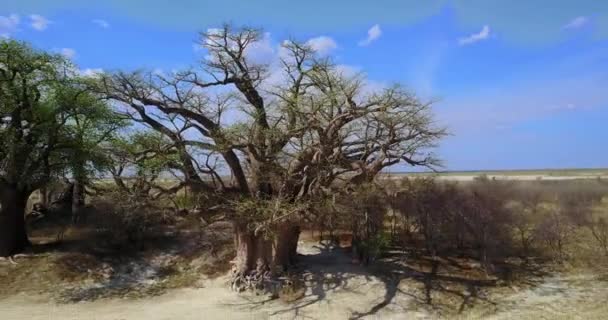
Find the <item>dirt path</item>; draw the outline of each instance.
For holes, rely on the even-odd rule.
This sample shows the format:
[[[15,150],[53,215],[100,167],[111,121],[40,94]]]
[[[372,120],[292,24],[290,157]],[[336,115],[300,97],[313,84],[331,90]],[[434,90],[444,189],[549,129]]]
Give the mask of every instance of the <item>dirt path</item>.
[[[59,304],[48,302],[48,297],[17,295],[0,301],[0,318],[9,320],[16,319],[50,320],[79,319],[127,320],[150,319],[343,319],[353,318],[374,319],[424,319],[445,315],[438,307],[421,303],[421,291],[411,281],[392,281],[388,278],[372,275],[362,267],[352,265],[348,256],[338,249],[304,243],[301,250],[306,281],[308,287],[305,297],[292,305],[262,296],[235,294],[227,289],[225,277],[204,281],[202,288],[173,290],[164,295],[142,299],[101,299],[91,302]],[[547,278],[537,287],[488,297],[492,302],[473,306],[458,316],[454,314],[450,317],[504,319],[573,319],[599,319],[608,314],[608,283],[584,276],[565,278],[555,276]]]

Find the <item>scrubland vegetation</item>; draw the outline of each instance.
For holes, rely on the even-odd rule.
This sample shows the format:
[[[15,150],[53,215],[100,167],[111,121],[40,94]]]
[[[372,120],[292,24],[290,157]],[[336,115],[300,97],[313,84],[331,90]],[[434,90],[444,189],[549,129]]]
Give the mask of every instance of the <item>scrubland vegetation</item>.
[[[58,302],[70,302],[119,296],[140,297],[165,293],[168,289],[199,286],[203,278],[227,276],[226,290],[256,292],[301,307],[297,301],[313,295],[322,300],[319,290],[308,288],[326,274],[345,275],[309,266],[356,266],[356,272],[373,274],[386,285],[383,301],[357,316],[372,315],[393,301],[401,280],[410,279],[423,286],[422,304],[431,306],[454,295],[462,300],[440,312],[461,312],[483,300],[477,291],[512,286],[533,286],[537,280],[553,272],[573,271],[605,275],[608,258],[608,182],[601,179],[558,181],[499,181],[481,176],[470,182],[446,182],[429,177],[385,179],[378,174],[397,164],[435,168],[439,163],[432,150],[447,131],[434,123],[431,105],[398,85],[377,91],[367,86],[363,75],[343,73],[328,57],[320,57],[306,44],[285,41],[277,67],[258,63],[246,51],[260,39],[260,30],[227,27],[200,35],[208,55],[199,67],[169,74],[142,71],[106,73],[84,78],[67,59],[38,51],[23,43],[8,40],[0,42],[0,252],[0,300],[18,292],[51,293]],[[319,259],[303,256],[299,246],[318,242],[324,249]],[[348,254],[348,263],[330,257]]]

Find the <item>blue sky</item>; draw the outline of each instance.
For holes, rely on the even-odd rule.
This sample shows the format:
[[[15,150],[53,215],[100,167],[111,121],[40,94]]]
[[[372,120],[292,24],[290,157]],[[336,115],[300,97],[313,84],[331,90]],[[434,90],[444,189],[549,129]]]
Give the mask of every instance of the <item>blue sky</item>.
[[[608,166],[608,27],[608,1],[535,1],[479,0],[381,1],[311,0],[304,2],[270,0],[250,1],[159,1],[0,0],[0,36],[25,40],[42,49],[61,52],[72,57],[83,71],[144,68],[170,70],[193,66],[204,54],[192,47],[198,33],[226,22],[263,27],[268,34],[261,49],[262,54],[275,52],[282,41],[291,37],[304,41],[312,39],[319,48],[329,53],[345,68],[364,71],[372,82],[381,85],[399,81],[418,93],[421,97],[438,99],[435,110],[439,122],[447,126],[452,135],[443,141],[437,152],[449,170],[597,167]]]

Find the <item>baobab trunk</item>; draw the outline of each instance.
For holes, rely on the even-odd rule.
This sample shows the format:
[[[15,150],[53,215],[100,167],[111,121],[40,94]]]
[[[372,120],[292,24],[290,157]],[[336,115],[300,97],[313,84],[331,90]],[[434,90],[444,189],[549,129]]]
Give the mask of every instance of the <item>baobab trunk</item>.
[[[275,242],[274,263],[275,266],[281,266],[284,271],[295,264],[297,259],[297,247],[301,230],[300,227],[289,222],[286,222],[279,226]]]
[[[279,267],[284,270],[294,265],[297,257],[297,248],[300,232],[300,227],[289,223],[284,223],[279,227],[273,240],[268,238],[263,234],[255,234],[255,232],[248,229],[246,225],[242,223],[234,223],[235,235],[235,246],[236,250],[235,267],[235,271],[241,274],[245,274],[262,266],[269,268]]]
[[[272,261],[272,241],[265,238],[263,234],[255,234],[255,232],[249,229],[247,225],[243,223],[234,223],[236,256],[234,262],[235,260],[235,271],[240,274],[245,274],[255,269],[257,265],[271,266]]]
[[[0,189],[0,257],[7,257],[23,251],[30,243],[27,236],[25,222],[25,210],[27,201],[29,194],[21,191],[17,188],[13,186],[5,186]]]

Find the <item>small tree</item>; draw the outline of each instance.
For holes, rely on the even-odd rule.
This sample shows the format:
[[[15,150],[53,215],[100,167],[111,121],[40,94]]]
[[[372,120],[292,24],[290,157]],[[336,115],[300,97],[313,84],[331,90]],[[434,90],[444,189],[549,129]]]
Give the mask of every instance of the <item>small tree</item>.
[[[388,244],[389,237],[384,233],[384,219],[389,208],[386,193],[380,186],[371,183],[360,185],[353,189],[341,194],[339,198],[339,205],[338,209],[344,217],[349,226],[352,233],[352,252],[354,260],[367,265],[379,257],[383,250]]]
[[[607,218],[603,217],[599,217],[594,222],[591,228],[591,232],[606,256],[608,257],[608,222]]]
[[[512,217],[511,212],[507,207],[507,199],[509,198],[510,186],[507,182],[490,180],[484,177],[480,177],[468,187],[465,208],[462,212],[464,223],[474,241],[474,245],[477,249],[478,253],[478,257],[487,272],[491,268],[490,260],[491,256],[499,251],[503,252],[509,249],[506,245],[510,243],[511,235],[511,225]]]
[[[106,152],[109,143],[114,138],[117,131],[127,125],[123,118],[119,117],[104,101],[90,92],[88,82],[95,79],[80,79],[75,77],[71,79],[71,85],[61,87],[57,94],[57,103],[70,107],[66,113],[67,118],[65,130],[69,140],[65,140],[68,165],[66,170],[72,177],[71,190],[72,188],[72,201],[71,206],[72,222],[76,223],[80,217],[81,211],[84,206],[87,186],[92,186],[90,179],[95,173],[104,171],[111,163],[111,159]]]
[[[608,224],[606,220],[608,217],[604,209],[600,206],[604,195],[602,190],[579,190],[566,194],[560,195],[560,199],[559,203],[561,211],[571,219],[577,225],[587,228],[599,246],[601,251],[608,256]]]
[[[512,222],[516,236],[519,240],[524,259],[530,255],[532,247],[538,236],[538,225],[542,215],[543,205],[543,198],[541,193],[536,190],[520,190],[516,196],[516,199],[510,203],[509,210],[511,211],[513,219]]]

